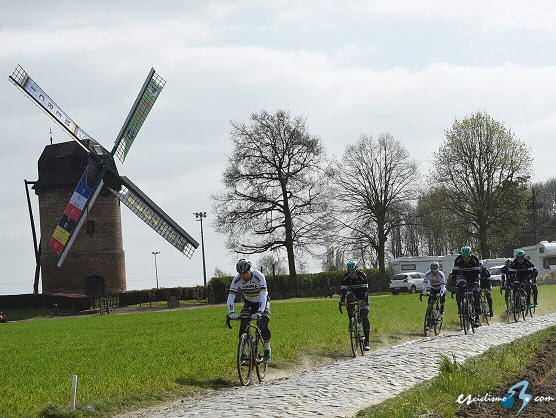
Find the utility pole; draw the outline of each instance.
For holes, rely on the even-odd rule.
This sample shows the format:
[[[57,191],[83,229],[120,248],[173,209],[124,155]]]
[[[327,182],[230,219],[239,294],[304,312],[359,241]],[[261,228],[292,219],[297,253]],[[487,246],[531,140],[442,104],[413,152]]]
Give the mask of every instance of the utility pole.
[[[203,269],[204,281],[204,285],[206,288],[207,282],[206,274],[205,253],[204,246],[203,225],[203,218],[206,218],[206,212],[194,212],[196,213],[192,213],[196,216],[196,220],[201,222],[200,223],[201,234],[202,254]]]

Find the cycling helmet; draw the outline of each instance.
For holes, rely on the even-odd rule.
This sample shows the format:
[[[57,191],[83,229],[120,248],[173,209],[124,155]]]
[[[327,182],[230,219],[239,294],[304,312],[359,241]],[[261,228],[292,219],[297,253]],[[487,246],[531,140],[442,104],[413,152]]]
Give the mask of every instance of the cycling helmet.
[[[461,248],[461,255],[465,257],[469,257],[471,254],[471,249],[470,247],[466,245]]]
[[[439,269],[439,263],[435,261],[430,264],[430,270],[433,271],[438,271]]]
[[[250,270],[251,268],[251,263],[246,259],[241,259],[237,262],[236,267],[236,269],[239,274],[244,273]]]
[[[525,254],[523,250],[518,250],[516,253],[516,258],[524,258],[525,256]]]
[[[356,271],[357,267],[357,262],[353,260],[349,260],[346,264],[346,267],[348,272],[352,272]]]
[[[508,266],[512,263],[512,260],[508,258],[508,259],[505,260],[505,265]]]

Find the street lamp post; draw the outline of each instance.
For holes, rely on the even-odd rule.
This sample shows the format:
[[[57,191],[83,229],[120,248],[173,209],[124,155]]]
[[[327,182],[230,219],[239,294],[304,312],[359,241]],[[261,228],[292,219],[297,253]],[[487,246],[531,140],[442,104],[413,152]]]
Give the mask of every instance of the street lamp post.
[[[157,257],[156,259],[157,254],[161,254],[160,253],[159,251],[153,251],[152,253],[154,256],[155,271],[156,283],[156,287],[158,290],[159,286],[158,280],[157,267]]]
[[[206,279],[206,274],[205,253],[204,247],[203,226],[203,218],[206,218],[206,212],[194,212],[196,213],[192,213],[196,216],[196,221],[200,221],[201,229],[201,233],[202,255],[203,267],[204,283],[205,288],[207,284]]]

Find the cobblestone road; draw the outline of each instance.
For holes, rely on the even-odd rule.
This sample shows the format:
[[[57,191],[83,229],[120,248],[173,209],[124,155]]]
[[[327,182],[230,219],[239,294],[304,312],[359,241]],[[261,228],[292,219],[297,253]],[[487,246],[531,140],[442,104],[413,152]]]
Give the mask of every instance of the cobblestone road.
[[[490,347],[506,343],[552,325],[556,325],[556,313],[514,324],[503,323],[479,328],[475,334],[465,335],[461,333],[424,338],[372,352],[364,357],[334,362],[300,374],[266,383],[263,388],[258,384],[219,391],[202,398],[183,399],[163,406],[121,415],[120,418],[143,417],[284,417],[305,417],[312,416],[335,417],[349,417],[366,407],[379,403],[404,391],[418,383],[428,380],[438,374],[439,366],[433,361],[427,361],[427,367],[422,368],[424,352],[435,358],[443,354],[461,361],[484,352]],[[365,382],[366,390],[361,390],[361,382]],[[357,370],[357,379],[352,373]]]

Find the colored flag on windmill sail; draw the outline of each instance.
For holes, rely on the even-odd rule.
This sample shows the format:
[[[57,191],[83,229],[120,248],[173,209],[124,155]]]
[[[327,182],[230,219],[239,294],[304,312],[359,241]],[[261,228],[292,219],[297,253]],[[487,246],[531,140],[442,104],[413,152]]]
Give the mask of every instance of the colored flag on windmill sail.
[[[59,257],[57,265],[61,266],[79,231],[87,215],[89,209],[98,195],[104,183],[102,179],[93,186],[92,188],[88,186],[88,168],[86,168],[70,199],[70,200],[49,242],[49,246]]]
[[[96,155],[108,155],[108,151],[103,147],[72,120],[47,94],[26,72],[21,66],[18,66],[11,76],[9,77],[12,82],[21,89],[38,105],[67,131],[82,147]]]
[[[133,142],[165,84],[165,80],[155,73],[154,69],[151,70],[119,134],[116,140],[115,146],[116,150],[115,152],[119,159],[123,163]]]

